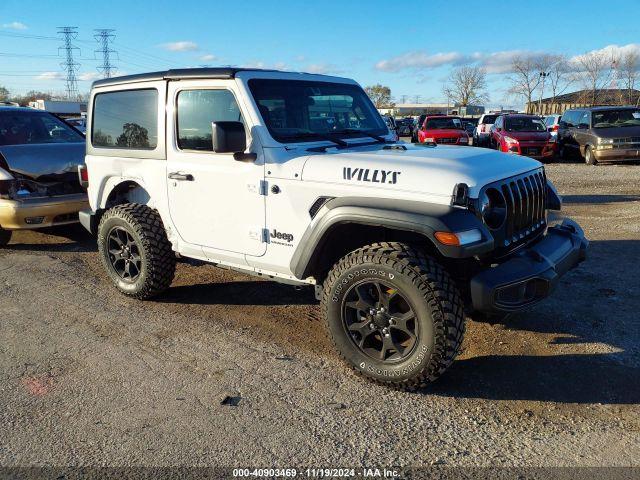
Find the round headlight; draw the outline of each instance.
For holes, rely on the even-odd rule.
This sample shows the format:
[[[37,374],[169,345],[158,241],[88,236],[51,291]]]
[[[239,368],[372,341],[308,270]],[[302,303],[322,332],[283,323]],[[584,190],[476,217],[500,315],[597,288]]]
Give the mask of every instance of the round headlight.
[[[505,223],[507,210],[505,199],[502,193],[498,190],[494,188],[488,188],[483,194],[480,199],[480,206],[481,214],[485,224],[492,230],[497,230]]]

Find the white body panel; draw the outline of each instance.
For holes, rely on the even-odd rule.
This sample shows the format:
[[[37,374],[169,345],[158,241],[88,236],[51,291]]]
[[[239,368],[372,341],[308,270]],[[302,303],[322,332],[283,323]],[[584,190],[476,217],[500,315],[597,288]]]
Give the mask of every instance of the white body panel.
[[[311,74],[242,71],[236,74],[234,79],[210,79],[131,83],[94,89],[92,96],[102,91],[155,87],[161,92],[162,112],[158,121],[158,147],[154,151],[132,152],[137,158],[122,157],[122,152],[92,148],[88,140],[89,198],[93,211],[104,208],[110,191],[120,182],[132,179],[149,193],[148,203],[160,213],[175,251],[183,255],[292,281],[313,283],[314,279],[296,279],[290,267],[291,258],[305,231],[314,223],[308,210],[318,197],[370,197],[408,200],[450,205],[455,184],[467,183],[471,197],[476,197],[481,187],[488,183],[538,168],[540,164],[534,160],[479,148],[452,146],[423,147],[404,143],[406,150],[389,150],[367,137],[349,138],[350,148],[338,149],[330,142],[323,141],[282,144],[271,137],[246,84],[250,78],[262,78],[314,80],[356,84],[352,80]],[[175,96],[179,90],[190,88],[224,88],[234,94],[242,112],[247,132],[247,152],[257,153],[256,163],[235,162],[232,155],[198,151],[181,151],[176,143]],[[172,171],[193,175],[195,181],[173,181],[167,177]],[[327,147],[325,151],[309,151],[314,147]],[[394,135],[390,133],[385,138],[393,141]],[[286,237],[278,238],[277,233],[284,233]],[[271,193],[275,185],[279,193]],[[344,172],[348,168],[351,179]]]

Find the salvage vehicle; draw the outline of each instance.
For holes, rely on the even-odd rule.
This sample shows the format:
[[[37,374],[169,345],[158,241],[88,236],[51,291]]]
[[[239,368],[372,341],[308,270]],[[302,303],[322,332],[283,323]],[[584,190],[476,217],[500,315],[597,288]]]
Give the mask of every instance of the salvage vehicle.
[[[556,141],[547,130],[540,117],[534,115],[520,114],[507,114],[498,116],[491,130],[492,134],[491,142],[498,151],[522,155],[541,160],[547,160],[553,157],[556,152]]]
[[[549,295],[562,276],[584,259],[588,243],[577,223],[567,219],[561,225],[548,226],[547,210],[560,208],[561,201],[539,162],[490,150],[430,144],[418,145],[396,142],[364,90],[354,80],[321,75],[235,68],[173,70],[94,81],[89,104],[86,166],[80,171],[87,180],[91,208],[80,213],[81,223],[97,236],[99,255],[109,278],[122,294],[148,300],[169,288],[175,275],[176,254],[275,281],[315,288],[329,336],[342,358],[360,374],[387,385],[411,390],[436,380],[454,360],[462,342],[466,313],[506,314],[528,308]]]
[[[465,145],[469,145],[469,136],[463,124],[461,118],[455,116],[439,115],[428,115],[425,119],[421,127],[418,131],[418,139],[419,143],[454,144]]]
[[[84,163],[85,139],[80,133],[52,114],[28,108],[12,107],[0,107],[0,247],[10,242],[13,230],[39,228],[78,222],[78,211],[88,207],[87,196],[78,179],[78,166]]]
[[[607,106],[568,110],[563,114],[559,124],[558,135],[558,141],[560,154],[564,159],[572,155],[577,155],[583,158],[586,164],[595,165],[600,162],[640,161],[640,108],[634,107]]]

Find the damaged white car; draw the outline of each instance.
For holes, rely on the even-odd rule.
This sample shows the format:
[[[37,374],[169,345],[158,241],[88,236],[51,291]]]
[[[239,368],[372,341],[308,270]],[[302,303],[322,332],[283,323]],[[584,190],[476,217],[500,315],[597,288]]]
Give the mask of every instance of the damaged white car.
[[[52,114],[28,108],[0,107],[0,247],[9,242],[13,230],[38,228],[78,222],[78,211],[88,206],[87,197],[78,177],[78,166],[84,164],[85,140],[82,135]]]

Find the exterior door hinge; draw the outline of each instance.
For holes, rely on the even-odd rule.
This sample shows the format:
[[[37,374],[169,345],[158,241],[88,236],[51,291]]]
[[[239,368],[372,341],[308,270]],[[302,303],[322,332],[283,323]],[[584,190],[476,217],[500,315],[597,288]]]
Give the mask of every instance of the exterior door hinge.
[[[269,243],[269,230],[265,228],[263,228],[262,231],[262,242],[265,243]]]
[[[268,182],[265,180],[261,180],[259,186],[259,193],[260,195],[264,195],[266,196],[268,192]]]

